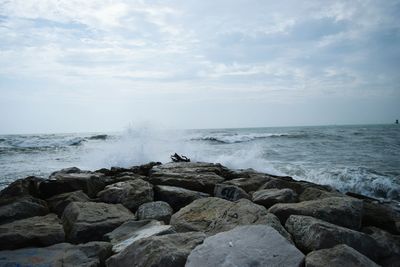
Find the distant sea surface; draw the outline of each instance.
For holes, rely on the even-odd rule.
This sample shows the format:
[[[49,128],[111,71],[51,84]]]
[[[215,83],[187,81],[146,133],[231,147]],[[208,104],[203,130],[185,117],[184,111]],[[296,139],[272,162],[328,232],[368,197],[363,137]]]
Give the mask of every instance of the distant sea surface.
[[[400,200],[400,125],[360,125],[356,126],[281,127],[199,130],[170,130],[147,126],[129,128],[120,133],[91,133],[20,135],[0,135],[0,190],[16,179],[32,175],[47,177],[51,172],[64,168],[74,166],[84,169],[94,170],[105,167],[117,166],[126,167],[154,161],[168,162],[170,155],[176,152],[189,157],[194,161],[218,162],[231,168],[250,168],[273,174],[288,175],[294,178],[333,186],[344,192],[349,191],[360,193],[379,198]]]

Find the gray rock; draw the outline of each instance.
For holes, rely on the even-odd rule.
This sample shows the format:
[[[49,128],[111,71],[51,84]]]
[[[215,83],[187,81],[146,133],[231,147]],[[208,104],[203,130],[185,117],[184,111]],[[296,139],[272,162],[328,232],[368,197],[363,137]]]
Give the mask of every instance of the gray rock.
[[[28,248],[9,251],[10,250],[0,251],[0,267],[18,266],[21,267],[39,267],[50,266],[77,267],[75,266],[89,267],[104,266],[105,259],[111,255],[111,244],[104,242],[89,242],[91,243],[76,245],[72,245],[68,243],[62,243],[43,248]]]
[[[305,188],[304,191],[300,194],[299,199],[300,202],[325,198],[332,197],[344,197],[345,195],[335,191],[330,191],[322,190],[317,188],[311,187],[307,187],[309,188]]]
[[[346,245],[342,244],[343,245],[338,245],[332,248],[327,249],[323,249],[311,252],[307,255],[305,263],[305,267],[342,267],[346,266],[363,267],[380,267],[376,263],[354,249]]]
[[[355,249],[361,253],[368,256],[374,260],[378,258],[379,254],[377,250],[378,246],[377,242],[373,238],[366,234],[332,224],[309,216],[291,215],[287,221],[285,227],[292,236],[296,244],[302,251],[307,252],[332,247],[339,244],[345,244]]]
[[[165,202],[161,201],[158,201],[154,202],[149,202],[141,205],[138,209],[136,213],[138,220],[150,220],[152,219],[162,221],[167,224],[168,224],[173,213],[173,210],[169,204]]]
[[[151,171],[149,181],[153,184],[175,186],[185,188],[191,190],[205,192],[211,194],[213,193],[215,185],[224,181],[226,179],[215,173],[221,168],[215,164],[203,163],[181,162],[183,163],[170,163],[153,167]]]
[[[250,196],[244,190],[239,187],[233,185],[221,184],[217,184],[215,187],[214,192],[214,196],[217,197],[231,201],[236,201],[242,198],[249,199],[250,199]]]
[[[126,221],[135,219],[134,215],[128,210],[120,204],[111,205],[113,204],[86,202],[71,202],[65,209],[62,218],[64,228],[68,240],[73,243],[81,243],[98,240],[102,240],[103,235],[113,230]]]
[[[140,239],[156,235],[170,234],[174,232],[171,225],[163,225],[161,222],[152,220],[153,221],[144,220],[142,221],[128,221],[104,236],[106,240],[108,240],[112,243],[113,247],[113,252],[118,253],[125,249],[127,247],[134,242]]]
[[[98,196],[103,202],[117,204],[115,203],[120,203],[133,212],[135,212],[139,206],[145,203],[154,201],[154,195],[153,186],[149,183],[141,179],[135,179],[127,181],[120,182],[106,186],[105,189],[99,192]]]
[[[392,207],[385,205],[368,201],[364,201],[363,215],[362,222],[363,226],[374,226],[385,230],[393,234],[400,234],[400,213],[393,209]]]
[[[250,192],[259,190],[260,187],[273,178],[269,176],[261,174],[252,174],[248,177],[238,178],[227,181],[226,181],[222,184],[233,185],[243,189],[245,192],[250,193]]]
[[[9,185],[7,187],[0,191],[0,199],[3,199],[17,197],[28,196],[39,197],[38,186],[39,183],[44,180],[43,178],[39,178],[34,176],[30,176],[25,178],[16,180]]]
[[[170,186],[157,185],[154,189],[155,193],[155,199],[158,200],[167,202],[175,211],[179,211],[178,210],[194,201],[194,200],[202,198],[209,197],[210,195],[205,193],[186,189],[178,187]]]
[[[178,232],[193,231],[202,231],[209,235],[229,230],[239,225],[257,224],[267,212],[264,207],[257,205],[246,199],[240,199],[239,201],[233,202],[218,198],[210,197],[196,200],[173,215],[169,224],[173,225]]]
[[[287,188],[291,189],[297,193],[299,195],[301,195],[306,188],[310,188],[310,187],[319,189],[321,190],[330,191],[333,189],[329,186],[324,186],[309,182],[305,181],[297,181],[293,179],[290,177],[275,177],[277,178],[271,180],[263,185],[259,190],[266,189],[282,189]]]
[[[59,243],[64,242],[65,238],[63,227],[58,217],[54,214],[47,214],[49,215],[33,217],[16,221],[6,224],[0,225],[0,249],[13,249],[31,246],[47,246]]]
[[[270,213],[269,213],[261,218],[260,219],[257,224],[264,224],[272,227],[273,228],[290,242],[293,243],[292,237],[291,236],[282,225],[279,220],[274,214]]]
[[[166,267],[181,267],[185,266],[187,258],[191,251],[197,246],[202,243],[205,237],[204,233],[194,232],[171,234],[159,236],[154,236],[141,239],[133,243],[120,253],[111,257],[105,262],[108,267],[120,267],[130,266],[151,267],[155,266]]]
[[[266,189],[254,192],[252,195],[252,201],[257,204],[261,205],[267,208],[269,208],[275,204],[280,203],[293,203],[298,201],[297,195],[293,190],[286,188],[284,189]]]
[[[210,267],[229,266],[239,266],[243,267],[262,266],[294,266],[298,267],[302,265],[304,258],[304,254],[279,234],[276,230],[269,226],[261,225],[251,225],[247,226],[241,226],[237,227],[232,230],[214,235],[205,239],[203,244],[196,247],[190,254],[187,260],[186,267],[197,267],[206,266]]]
[[[0,224],[8,223],[17,220],[36,216],[40,216],[48,214],[49,210],[46,202],[40,199],[29,196],[24,196],[20,198],[17,197],[5,199],[0,200]]]
[[[269,209],[268,211],[275,214],[281,221],[283,225],[290,215],[302,215],[311,216],[338,225],[356,230],[360,229],[361,223],[363,205],[362,201],[347,197],[331,197],[322,199],[302,202],[298,203],[282,204],[276,204]]]
[[[55,213],[60,217],[61,217],[64,210],[66,206],[72,202],[86,202],[91,201],[89,197],[82,191],[75,191],[73,192],[69,192],[54,196],[46,200],[51,211]]]

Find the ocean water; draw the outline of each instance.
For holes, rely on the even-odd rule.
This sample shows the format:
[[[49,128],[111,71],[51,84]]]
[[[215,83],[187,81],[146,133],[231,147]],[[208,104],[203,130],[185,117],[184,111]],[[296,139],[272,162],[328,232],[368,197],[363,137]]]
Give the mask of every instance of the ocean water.
[[[129,128],[119,133],[85,133],[29,135],[0,135],[0,189],[17,179],[32,175],[46,177],[52,172],[59,169],[74,166],[84,169],[95,170],[100,168],[114,166],[127,167],[153,161],[168,162],[170,155],[176,152],[189,157],[193,161],[219,162],[230,168],[250,168],[273,174],[288,175],[294,178],[333,186],[344,192],[350,191],[385,199],[400,200],[400,125],[321,126],[315,127],[283,127],[195,130],[172,130],[146,125]]]

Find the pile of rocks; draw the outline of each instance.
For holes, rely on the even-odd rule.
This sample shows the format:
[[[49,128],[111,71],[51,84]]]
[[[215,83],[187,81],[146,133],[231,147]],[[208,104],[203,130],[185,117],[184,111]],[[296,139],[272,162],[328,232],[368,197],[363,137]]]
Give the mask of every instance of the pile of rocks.
[[[152,162],[145,165],[128,168],[101,169],[93,172],[70,168],[53,173],[48,179],[29,177],[16,181],[0,192],[0,266],[232,266],[400,266],[400,212],[392,205],[381,203],[377,200],[354,194],[345,195],[330,187],[257,172],[253,170],[231,170],[219,164],[186,162],[162,164]]]

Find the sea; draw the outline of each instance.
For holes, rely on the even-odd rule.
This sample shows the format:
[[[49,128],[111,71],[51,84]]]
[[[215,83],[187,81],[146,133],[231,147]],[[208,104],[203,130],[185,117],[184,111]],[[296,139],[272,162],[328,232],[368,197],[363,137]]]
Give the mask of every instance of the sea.
[[[299,180],[304,180],[332,186],[343,192],[350,191],[385,200],[400,200],[400,125],[361,125],[294,127],[241,128],[231,129],[175,130],[151,125],[131,126],[119,132],[48,134],[0,135],[0,190],[17,179],[32,176],[46,177],[53,172],[60,169],[75,166],[81,169],[93,170],[115,166],[128,167],[155,161],[165,163],[170,161],[170,155],[177,153],[188,157],[193,161],[201,161],[219,163],[234,169],[245,169],[249,168],[276,175],[287,175]]]

